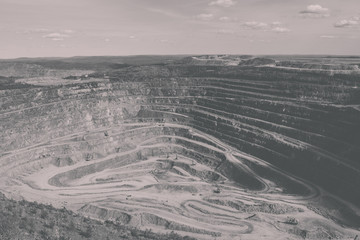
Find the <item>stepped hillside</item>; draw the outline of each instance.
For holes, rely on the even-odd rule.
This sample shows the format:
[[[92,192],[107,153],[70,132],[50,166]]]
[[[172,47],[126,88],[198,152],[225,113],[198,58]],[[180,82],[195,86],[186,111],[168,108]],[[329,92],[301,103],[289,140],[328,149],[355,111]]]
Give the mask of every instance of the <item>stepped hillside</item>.
[[[17,65],[21,74],[5,74],[0,77],[0,189],[8,198],[35,201],[69,209],[94,219],[115,221],[120,224],[163,233],[174,231],[179,234],[201,239],[319,239],[329,238],[354,239],[360,232],[360,87],[359,71],[350,67],[345,71],[320,71],[316,68],[303,71],[291,66],[306,60],[294,57],[290,66],[287,59],[276,57],[222,56],[109,58],[105,57],[65,59],[25,59],[0,61],[0,73],[17,72]],[[319,57],[312,57],[308,64],[328,64]],[[335,59],[334,65],[348,65],[347,59]],[[45,74],[53,71],[62,72],[51,76]]]

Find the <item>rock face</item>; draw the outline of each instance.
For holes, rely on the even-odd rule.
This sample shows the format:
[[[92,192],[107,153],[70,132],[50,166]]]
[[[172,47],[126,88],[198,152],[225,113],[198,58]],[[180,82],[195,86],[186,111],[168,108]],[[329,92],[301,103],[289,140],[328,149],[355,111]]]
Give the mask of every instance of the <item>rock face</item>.
[[[0,150],[0,190],[10,197],[23,198],[66,207],[96,218],[117,220],[121,223],[139,227],[190,233],[194,237],[206,239],[213,237],[228,239],[243,235],[250,239],[317,238],[326,232],[330,236],[343,238],[356,236],[360,221],[360,167],[358,160],[360,153],[360,105],[359,75],[356,71],[348,73],[306,72],[271,66],[276,60],[264,58],[217,56],[202,56],[169,62],[173,58],[156,59],[156,64],[136,65],[128,64],[126,58],[117,63],[114,59],[80,59],[65,60],[40,60],[36,62],[39,72],[30,67],[22,70],[21,74],[8,74],[0,77]],[[17,63],[0,62],[0,73],[9,73]],[[38,81],[33,79],[55,71],[65,73]],[[283,224],[287,219],[297,219],[297,224]],[[244,64],[233,66],[234,59]],[[82,68],[74,69],[71,64]]]
[[[253,59],[246,60],[239,63],[239,65],[250,66],[257,66],[268,65],[275,64],[276,61],[274,59],[264,58],[251,58]]]

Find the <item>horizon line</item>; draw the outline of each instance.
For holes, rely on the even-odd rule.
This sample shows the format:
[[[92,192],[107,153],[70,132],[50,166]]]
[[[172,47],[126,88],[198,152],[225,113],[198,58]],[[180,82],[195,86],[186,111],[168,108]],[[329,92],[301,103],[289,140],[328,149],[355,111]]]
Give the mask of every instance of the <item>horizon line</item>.
[[[173,56],[214,56],[218,55],[239,56],[243,56],[247,55],[252,56],[297,56],[320,57],[356,57],[360,58],[360,55],[335,54],[251,54],[245,53],[237,54],[219,53],[209,54],[203,53],[205,54],[141,54],[119,55],[79,55],[60,57],[62,56],[46,56],[30,57],[26,57],[4,58],[0,58],[0,61],[9,60],[42,59],[58,59],[81,58],[102,57],[106,58],[107,57],[143,57],[156,56],[160,57]]]

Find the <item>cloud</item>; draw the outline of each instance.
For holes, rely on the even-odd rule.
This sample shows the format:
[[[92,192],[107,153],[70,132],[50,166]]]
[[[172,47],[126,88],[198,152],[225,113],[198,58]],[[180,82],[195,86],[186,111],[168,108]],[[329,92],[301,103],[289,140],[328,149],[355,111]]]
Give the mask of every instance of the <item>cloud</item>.
[[[105,38],[104,41],[106,42],[110,42],[110,39],[109,38]]]
[[[222,16],[221,18],[220,16],[218,20],[222,22],[236,22],[238,19],[236,17],[232,17]]]
[[[203,13],[204,14],[200,14],[196,16],[197,18],[201,20],[208,21],[212,19],[213,19],[214,15],[213,14],[209,14]]]
[[[214,33],[218,34],[231,35],[236,34],[238,33],[234,30],[230,29],[218,29],[214,31],[216,32]]]
[[[301,16],[306,17],[315,17],[313,18],[322,17],[326,17],[330,16],[329,11],[329,9],[321,6],[322,5],[315,4],[317,5],[308,5],[305,10],[301,11],[300,12]]]
[[[284,25],[280,22],[273,22],[269,23],[253,21],[248,22],[243,23],[244,28],[246,29],[255,30],[270,31],[278,33],[285,33],[290,32],[290,29],[287,28],[283,26]]]
[[[54,41],[62,41],[66,38],[70,37],[69,35],[57,32],[53,32],[55,33],[51,33],[41,36],[44,38],[50,39]]]
[[[321,35],[320,38],[324,38],[331,39],[338,38],[336,36],[328,35]]]
[[[51,32],[55,33],[59,33],[70,34],[75,33],[75,31],[70,29],[59,30],[53,29],[52,30],[47,28],[35,28],[31,29],[28,29],[23,32],[26,33],[51,33]]]
[[[215,6],[228,7],[232,6],[236,4],[236,2],[232,0],[215,0],[217,1],[213,1],[208,4],[211,6]]]
[[[308,5],[306,9],[307,10],[302,11],[302,13],[313,13],[320,14],[326,12],[330,11],[329,10],[328,8],[325,8],[320,5]]]
[[[291,31],[287,28],[283,27],[276,27],[271,30],[278,33],[285,33]]]
[[[167,10],[155,8],[147,8],[148,11],[154,13],[163,15],[167,17],[176,18],[184,18],[184,16],[174,12]]]
[[[64,37],[62,38],[67,37],[68,37],[68,35],[59,33],[55,32],[57,33],[52,33],[42,36],[45,38],[61,37]]]
[[[128,37],[131,39],[135,39],[136,37],[132,35]]]
[[[263,29],[267,27],[268,25],[267,23],[252,21],[250,22],[246,22],[243,24],[246,28],[251,29]]]
[[[76,32],[75,31],[70,29],[66,29],[61,31],[64,33],[69,34]]]
[[[225,16],[221,17],[220,16],[219,20],[225,22],[230,21],[230,18]]]
[[[353,27],[357,25],[359,25],[360,21],[359,23],[359,17],[354,17],[350,19],[343,19],[339,21],[334,24],[334,27],[338,28],[342,28]]]
[[[32,29],[29,29],[24,31],[24,33],[45,33],[50,32],[50,30],[45,28],[36,28]]]

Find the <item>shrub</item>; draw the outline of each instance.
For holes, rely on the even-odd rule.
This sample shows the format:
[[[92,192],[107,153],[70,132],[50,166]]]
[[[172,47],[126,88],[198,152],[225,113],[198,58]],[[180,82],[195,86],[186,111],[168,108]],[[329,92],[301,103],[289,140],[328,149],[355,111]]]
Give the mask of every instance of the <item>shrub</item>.
[[[86,238],[90,238],[92,235],[92,229],[90,225],[88,225],[85,231],[80,230],[79,233],[80,235]]]
[[[46,219],[48,216],[48,212],[43,209],[42,208],[40,215],[40,216],[42,219]]]

